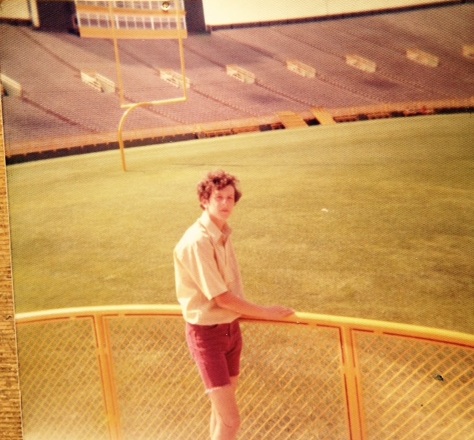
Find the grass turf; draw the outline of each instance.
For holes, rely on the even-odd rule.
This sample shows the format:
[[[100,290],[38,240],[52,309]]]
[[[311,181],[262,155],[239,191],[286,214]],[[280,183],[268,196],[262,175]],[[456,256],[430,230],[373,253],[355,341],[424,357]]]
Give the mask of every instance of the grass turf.
[[[184,231],[201,214],[195,194],[195,183],[210,169],[223,168],[240,177],[244,195],[231,220],[248,298],[261,303],[285,303],[301,311],[397,321],[474,333],[474,233],[473,220],[474,118],[467,114],[372,121],[227,137],[126,150],[129,172],[122,172],[118,152],[108,152],[8,166],[15,296],[17,312],[73,306],[132,303],[175,303],[171,250]]]

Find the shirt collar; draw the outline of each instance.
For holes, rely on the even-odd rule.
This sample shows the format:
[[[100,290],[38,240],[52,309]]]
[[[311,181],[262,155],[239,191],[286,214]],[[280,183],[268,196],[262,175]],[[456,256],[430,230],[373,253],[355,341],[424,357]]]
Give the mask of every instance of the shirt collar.
[[[209,215],[207,211],[204,210],[199,220],[200,222],[205,228],[214,240],[218,241],[223,238],[224,242],[230,236],[232,229],[226,224],[222,232],[217,225],[213,222]]]

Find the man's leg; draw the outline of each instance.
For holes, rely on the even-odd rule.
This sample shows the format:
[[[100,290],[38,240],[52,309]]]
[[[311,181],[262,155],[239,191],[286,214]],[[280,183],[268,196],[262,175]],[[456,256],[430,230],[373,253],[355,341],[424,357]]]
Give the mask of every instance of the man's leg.
[[[240,427],[240,417],[236,399],[236,392],[238,380],[238,377],[231,377],[231,384],[226,386],[214,389],[209,392],[209,396],[211,403],[211,423],[210,427],[211,435],[211,440],[233,440],[237,438],[238,431]]]

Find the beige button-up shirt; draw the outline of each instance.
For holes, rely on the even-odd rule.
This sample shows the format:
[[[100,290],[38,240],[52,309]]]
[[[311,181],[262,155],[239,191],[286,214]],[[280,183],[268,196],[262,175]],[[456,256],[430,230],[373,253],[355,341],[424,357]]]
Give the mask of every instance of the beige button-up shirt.
[[[174,249],[174,259],[176,294],[182,309],[184,319],[191,324],[210,325],[232,322],[239,317],[237,313],[218,307],[214,299],[219,295],[228,291],[243,298],[243,290],[240,272],[231,239],[231,230],[227,225],[222,232],[212,221],[207,212],[203,211],[201,216],[185,233]]]

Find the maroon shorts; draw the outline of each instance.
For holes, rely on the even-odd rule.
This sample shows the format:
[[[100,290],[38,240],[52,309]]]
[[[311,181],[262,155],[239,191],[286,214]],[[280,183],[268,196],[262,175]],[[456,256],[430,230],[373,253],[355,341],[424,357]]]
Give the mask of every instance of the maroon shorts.
[[[231,323],[205,326],[186,323],[186,339],[192,356],[196,363],[205,386],[206,390],[225,386],[230,384],[230,378],[239,375],[240,369],[240,356],[242,349],[242,339],[240,327],[238,320]]]

